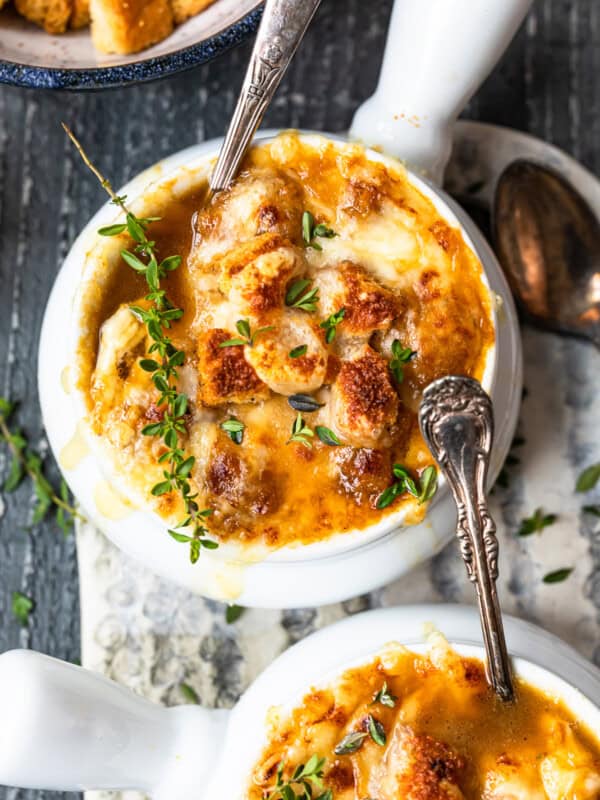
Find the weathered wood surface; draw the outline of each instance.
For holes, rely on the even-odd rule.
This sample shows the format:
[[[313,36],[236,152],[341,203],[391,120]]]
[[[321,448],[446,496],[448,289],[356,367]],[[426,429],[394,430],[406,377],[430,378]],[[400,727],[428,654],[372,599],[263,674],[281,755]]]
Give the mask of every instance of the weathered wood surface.
[[[0,317],[0,393],[22,402],[19,419],[32,441],[44,446],[36,384],[37,345],[44,305],[60,263],[80,228],[103,201],[102,190],[91,180],[60,129],[61,119],[73,126],[101,166],[117,185],[163,156],[195,142],[221,134],[232,109],[250,48],[246,45],[199,69],[156,84],[93,94],[44,93],[0,87],[0,271],[2,310]],[[600,170],[600,4],[595,0],[537,0],[524,26],[497,69],[471,103],[465,115],[526,130],[565,148],[597,174]],[[347,129],[354,109],[375,87],[391,1],[385,0],[325,0],[265,120],[269,126],[300,127],[336,131]],[[28,485],[3,498],[0,526],[0,651],[17,646],[31,647],[69,660],[78,658],[79,637],[77,572],[73,537],[66,540],[51,522],[27,532],[32,499]],[[36,608],[29,629],[21,629],[12,616],[9,597],[16,588],[35,598]],[[0,799],[45,797],[51,794],[0,789]],[[569,348],[575,359],[581,349]],[[438,582],[443,596],[443,574]]]

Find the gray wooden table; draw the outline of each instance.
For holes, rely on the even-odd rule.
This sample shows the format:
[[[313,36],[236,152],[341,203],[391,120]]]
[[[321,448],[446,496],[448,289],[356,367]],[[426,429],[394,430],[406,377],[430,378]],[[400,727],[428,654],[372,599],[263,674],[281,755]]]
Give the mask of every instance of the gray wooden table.
[[[248,44],[203,67],[161,83],[93,94],[44,93],[0,87],[0,279],[2,306],[0,317],[0,393],[21,402],[18,419],[33,442],[45,447],[37,396],[36,373],[37,346],[44,305],[59,266],[79,230],[104,199],[102,191],[85,171],[59,126],[62,119],[74,127],[106,174],[118,185],[158,159],[185,146],[221,134],[231,112],[249,53]],[[465,115],[529,131],[566,149],[594,172],[600,172],[600,3],[596,0],[539,0],[501,63],[471,103]],[[0,511],[0,651],[21,645],[75,661],[79,652],[78,585],[74,538],[65,538],[52,522],[31,529],[32,492],[26,483],[14,494],[3,496]],[[356,107],[375,87],[391,0],[325,0],[269,112],[266,123],[274,127],[304,127],[333,131],[346,130]],[[36,601],[29,628],[22,628],[13,617],[10,604],[12,590],[21,590]],[[48,794],[0,789],[0,799],[44,797]],[[7,468],[0,456],[0,474]]]

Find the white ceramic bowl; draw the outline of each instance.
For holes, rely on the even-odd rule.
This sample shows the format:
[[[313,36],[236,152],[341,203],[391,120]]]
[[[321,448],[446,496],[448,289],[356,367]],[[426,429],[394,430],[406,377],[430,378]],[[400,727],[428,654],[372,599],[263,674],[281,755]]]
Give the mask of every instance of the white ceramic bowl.
[[[53,451],[62,465],[66,479],[90,518],[122,549],[158,573],[197,592],[219,599],[260,607],[294,607],[334,602],[372,589],[394,579],[440,549],[453,535],[456,510],[443,483],[422,524],[402,528],[402,515],[392,515],[361,533],[349,533],[305,546],[283,548],[260,561],[245,563],[228,547],[205,553],[196,565],[189,564],[180,545],[165,534],[165,524],[154,515],[141,511],[128,512],[105,485],[114,479],[109,466],[99,458],[98,450],[75,462],[73,440],[83,408],[65,393],[63,377],[78,331],[70,326],[70,315],[89,250],[97,245],[96,228],[114,218],[114,207],[107,205],[95,216],[76,241],[59,274],[46,309],[40,342],[39,385],[43,416]],[[528,9],[531,0],[481,0],[475,7],[471,0],[434,0],[435,12],[420,0],[404,0],[394,6],[379,86],[373,97],[357,112],[350,134],[353,138],[383,146],[388,154],[403,156],[439,183],[449,150],[452,125],[461,108],[500,55]],[[489,477],[493,481],[506,457],[515,429],[521,392],[521,353],[516,315],[508,287],[491,250],[469,218],[449,197],[414,173],[409,173],[414,184],[432,200],[449,224],[462,227],[464,237],[481,260],[490,290],[502,300],[496,318],[496,346],[485,382],[495,404],[496,438]],[[215,140],[180,152],[150,168],[121,190],[132,199],[143,194],[146,187],[176,173],[184,182],[203,173],[220,144]],[[414,31],[427,32],[428,46],[415,47]],[[68,459],[64,449],[71,443]]]
[[[83,231],[67,257],[51,295],[43,325],[40,347],[40,392],[44,421],[54,453],[76,497],[80,500],[87,515],[121,548],[156,571],[205,595],[249,605],[283,607],[326,603],[366,591],[391,580],[440,548],[452,534],[455,518],[452,499],[443,480],[424,522],[407,528],[402,510],[363,530],[334,535],[324,541],[246,556],[234,545],[222,545],[217,551],[203,552],[199,563],[190,565],[185,550],[166,534],[167,523],[152,512],[140,509],[140,499],[132,495],[126,483],[115,474],[105,449],[85,425],[85,404],[81,393],[64,385],[65,368],[71,364],[69,384],[77,384],[76,353],[84,317],[79,304],[89,283],[97,284],[105,263],[101,256],[112,243],[96,235],[98,227],[115,219],[115,207],[107,203]],[[413,174],[409,180],[432,201],[450,226],[463,226],[465,240],[480,257],[491,292],[500,298],[499,311],[494,311],[497,344],[490,352],[483,384],[492,396],[497,420],[497,433],[490,478],[494,479],[502,465],[514,434],[521,391],[521,360],[517,322],[510,294],[494,257],[460,210],[453,211],[447,198]],[[151,168],[121,190],[134,203],[137,195],[158,195],[163,182],[183,193],[206,176],[217,143],[211,142],[182,152]],[[134,504],[132,509],[114,513],[119,500],[99,502],[98,493],[106,494],[106,481]],[[87,455],[75,462],[71,455],[82,431],[88,446]],[[154,209],[143,201],[136,213],[149,216]],[[391,162],[374,151],[369,156],[378,161]],[[72,319],[64,312],[72,307]],[[305,134],[308,141],[317,135]]]
[[[14,651],[0,656],[0,706],[4,712],[0,733],[0,783],[25,787],[64,790],[138,788],[158,800],[189,800],[195,796],[219,800],[241,800],[249,776],[266,742],[266,712],[271,705],[290,709],[313,687],[323,686],[349,667],[370,661],[385,644],[395,640],[416,650],[424,650],[424,625],[431,622],[461,654],[484,658],[477,610],[463,606],[412,606],[371,611],[351,617],[319,631],[286,651],[252,684],[231,712],[185,706],[167,710],[154,705],[98,675],[28,651]],[[507,639],[515,673],[529,683],[566,704],[575,716],[600,737],[600,671],[555,637],[526,622],[509,617],[505,619]]]

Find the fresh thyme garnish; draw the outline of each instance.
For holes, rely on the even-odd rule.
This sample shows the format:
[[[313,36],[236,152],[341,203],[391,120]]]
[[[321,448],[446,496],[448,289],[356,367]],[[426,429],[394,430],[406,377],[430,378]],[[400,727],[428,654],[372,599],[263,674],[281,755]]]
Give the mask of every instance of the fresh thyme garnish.
[[[12,593],[12,611],[14,616],[23,627],[27,626],[29,622],[29,617],[35,606],[33,600],[17,590]]]
[[[382,723],[369,714],[367,718],[367,722],[369,734],[373,741],[380,746],[384,746],[386,742],[386,735],[384,727]]]
[[[244,606],[240,606],[235,604],[232,604],[227,606],[225,614],[226,624],[233,624],[241,617],[245,610]]]
[[[320,441],[329,446],[338,446],[342,444],[336,434],[330,429],[326,427],[318,424],[315,428],[315,431]]]
[[[118,196],[110,183],[93,164],[70,129],[63,122],[63,128],[76,147],[86,165],[98,179],[113,203],[125,214],[125,223],[107,226],[99,230],[102,235],[113,236],[126,232],[135,243],[133,250],[121,249],[121,257],[125,263],[145,278],[150,292],[144,297],[151,305],[147,308],[130,305],[130,310],[146,327],[152,343],[147,357],[140,360],[140,366],[151,375],[151,379],[159,394],[156,406],[164,413],[161,421],[143,427],[142,434],[148,436],[160,436],[167,449],[159,458],[158,463],[167,465],[163,472],[163,479],[152,488],[152,495],[159,496],[175,491],[179,493],[185,510],[185,517],[174,528],[189,528],[189,534],[168,530],[174,540],[190,544],[190,559],[193,564],[198,560],[202,548],[215,549],[219,544],[205,535],[209,532],[204,523],[211,509],[200,510],[189,481],[196,458],[186,455],[181,443],[181,437],[186,431],[185,416],[188,409],[188,397],[177,389],[178,369],[185,362],[185,352],[176,349],[166,332],[171,328],[172,322],[182,317],[183,311],[172,304],[160,283],[169,273],[180,266],[182,259],[180,255],[167,256],[159,262],[156,242],[148,238],[147,229],[158,217],[139,218],[126,206],[126,197]]]
[[[220,343],[219,347],[223,348],[225,347],[245,345],[252,347],[255,342],[257,337],[265,332],[273,330],[273,326],[268,326],[257,329],[254,333],[251,332],[251,328],[248,319],[241,319],[236,322],[236,328],[242,338],[232,338]]]
[[[311,247],[316,250],[322,251],[322,246],[317,242],[313,240],[317,237],[328,238],[332,238],[338,235],[334,231],[323,223],[315,224],[314,216],[308,211],[304,211],[302,218],[302,233],[303,239],[307,247]]]
[[[586,505],[582,507],[584,512],[597,517],[600,517],[600,505]]]
[[[334,749],[334,753],[337,755],[345,755],[354,753],[361,747],[368,734],[362,731],[353,731],[344,736],[343,738]]]
[[[285,764],[282,760],[277,767],[275,787],[267,794],[265,800],[313,800],[314,787],[322,791],[325,758],[320,758],[316,755],[312,755],[306,763],[297,766],[288,780],[284,780],[283,773]],[[319,794],[314,800],[332,800],[332,792],[329,788]],[[297,794],[296,788],[300,791]]]
[[[234,418],[230,418],[220,424],[221,429],[224,430],[235,444],[241,445],[243,438],[243,432],[245,428],[245,424],[241,421]]]
[[[576,483],[576,492],[587,492],[594,488],[600,479],[600,463],[591,465],[582,471],[579,476]]]
[[[301,412],[313,412],[324,406],[308,394],[297,393],[288,397],[288,404],[295,410]]]
[[[380,703],[380,704],[390,708],[394,708],[396,703],[397,697],[390,693],[388,690],[387,682],[384,682],[381,688],[374,696],[372,702],[373,704]]]
[[[557,514],[545,514],[541,508],[537,508],[531,517],[524,518],[517,533],[518,537],[525,537],[535,533],[541,532],[544,528],[553,524],[557,519]]]
[[[309,439],[314,437],[314,433],[305,423],[300,412],[298,414],[292,426],[292,431],[287,443],[296,442],[301,444],[310,449],[312,448],[312,444]]]
[[[406,468],[399,464],[393,464],[393,474],[398,480],[382,492],[377,501],[376,507],[380,510],[387,508],[399,496],[405,493],[409,493],[417,499],[419,504],[426,502],[433,497],[437,489],[437,469],[432,465],[426,467],[421,474],[420,478],[416,480],[411,477]]]
[[[307,345],[301,345],[292,349],[289,353],[289,357],[293,359],[298,358],[306,354],[308,348]]]
[[[198,695],[194,688],[188,684],[183,682],[179,684],[179,688],[184,698],[190,703],[195,704],[199,704],[200,702]]]
[[[317,304],[319,300],[318,287],[308,288],[312,282],[310,279],[300,279],[293,282],[287,291],[285,299],[285,303],[289,307],[299,308],[308,312],[314,312],[317,308]]]
[[[400,340],[395,339],[391,347],[392,357],[389,364],[391,371],[395,379],[398,384],[402,383],[404,378],[404,366],[413,358],[417,355],[417,352],[408,347],[402,347]]]
[[[329,345],[335,339],[337,326],[341,323],[344,318],[347,310],[343,307],[336,312],[330,315],[327,319],[320,323],[320,327],[326,330],[325,337],[326,341]]]
[[[218,548],[218,542],[206,537],[210,530],[203,524],[205,519],[213,513],[213,509],[207,508],[200,511],[194,499],[190,501],[195,507],[194,516],[189,516],[179,523],[175,528],[188,528],[192,531],[191,535],[182,533],[176,529],[169,529],[168,533],[176,542],[190,544],[190,560],[192,564],[197,563],[202,548],[213,550]]]
[[[55,519],[62,532],[67,536],[71,531],[75,518],[85,521],[85,517],[70,503],[68,486],[63,478],[57,491],[44,475],[42,457],[30,447],[22,431],[17,428],[10,428],[9,421],[15,409],[15,404],[0,396],[0,440],[6,443],[12,457],[8,476],[3,487],[6,492],[14,492],[26,475],[31,479],[36,497],[36,501],[31,521],[33,525],[42,521],[49,512],[51,508],[55,508]]]
[[[370,714],[368,714],[364,721],[367,730],[352,731],[343,738],[334,749],[335,755],[347,755],[356,752],[362,747],[367,736],[370,736],[373,741],[380,746],[384,746],[386,742],[386,734],[383,725]]]
[[[544,583],[549,584],[559,583],[565,581],[571,574],[575,569],[572,567],[568,567],[566,568],[562,568],[546,574],[542,579]]]

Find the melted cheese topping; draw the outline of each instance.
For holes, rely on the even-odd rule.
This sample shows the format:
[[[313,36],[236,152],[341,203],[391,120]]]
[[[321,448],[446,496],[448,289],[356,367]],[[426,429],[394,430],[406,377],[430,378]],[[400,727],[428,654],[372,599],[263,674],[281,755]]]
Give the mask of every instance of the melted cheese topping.
[[[393,481],[391,466],[399,461],[416,477],[431,461],[418,429],[416,410],[425,385],[449,373],[482,377],[494,336],[489,294],[482,280],[482,267],[457,230],[446,224],[430,201],[411,184],[400,164],[391,167],[368,157],[362,148],[289,133],[252,150],[236,182],[201,209],[197,193],[167,201],[151,231],[162,254],[182,253],[185,263],[162,282],[167,294],[186,313],[172,328],[173,342],[187,354],[178,387],[190,397],[183,447],[197,459],[191,480],[201,505],[214,508],[210,530],[221,540],[276,546],[320,540],[334,533],[364,528],[404,506],[416,522],[425,512],[410,495],[402,495],[386,512],[375,509],[378,496]],[[87,315],[81,345],[80,387],[87,395],[90,425],[131,490],[168,521],[182,515],[178,496],[151,497],[150,489],[163,475],[157,460],[165,448],[157,439],[140,434],[144,426],[163,417],[152,382],[138,364],[151,345],[145,329],[129,311],[129,303],[144,304],[145,286],[125,265],[116,263],[89,290],[83,306]],[[303,414],[307,426],[328,426],[341,441],[341,447],[326,446],[314,435],[311,449],[289,439],[296,414],[287,401],[293,393],[311,394],[322,405],[317,412]],[[305,280],[318,294],[314,312],[286,306],[286,293],[296,280]],[[304,210],[335,231],[335,237],[315,239],[321,249],[306,246],[301,232]],[[398,384],[388,367],[395,340],[417,352],[404,369],[404,380]],[[236,321],[247,318],[252,330],[268,327],[251,346],[220,347],[236,334]],[[235,444],[219,425],[232,416],[245,424],[242,445]],[[322,321],[343,308],[346,312],[333,341],[327,342]],[[305,354],[290,358],[290,350],[306,345]]]
[[[398,645],[390,646],[371,663],[347,671],[327,688],[313,689],[289,715],[271,708],[268,718],[268,744],[255,768],[245,796],[247,800],[262,800],[268,795],[280,800],[281,794],[269,794],[275,789],[277,768],[283,762],[283,780],[289,780],[294,769],[315,754],[325,759],[323,790],[331,789],[334,800],[511,800],[596,800],[600,795],[600,745],[559,701],[518,680],[515,701],[507,705],[498,699],[486,683],[483,665],[479,660],[459,657],[439,635],[429,655],[418,655]],[[349,733],[366,733],[357,751],[336,756],[334,750]],[[369,735],[368,715],[381,725],[386,740],[379,744]],[[395,699],[393,708],[373,700],[384,684]]]

